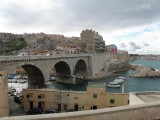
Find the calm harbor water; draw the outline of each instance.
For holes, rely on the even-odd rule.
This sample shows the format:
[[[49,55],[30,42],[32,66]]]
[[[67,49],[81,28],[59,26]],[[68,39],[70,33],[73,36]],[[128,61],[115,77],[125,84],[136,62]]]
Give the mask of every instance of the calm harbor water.
[[[119,72],[120,76],[122,76],[127,78],[124,83],[124,91],[125,93],[132,92],[149,91],[160,91],[160,78],[137,78],[129,77],[132,72],[133,72],[132,70],[128,70],[128,71]],[[50,87],[58,90],[64,90],[81,91],[86,91],[86,89],[88,84],[89,83],[85,82],[75,85],[71,85],[58,83],[52,82],[50,85]],[[160,69],[160,61],[156,60],[136,60],[129,63],[132,64],[143,64],[143,65],[157,69]],[[118,77],[116,76],[111,76],[113,77],[108,77],[97,81],[91,82],[91,84],[100,85],[104,86],[104,83],[107,84],[112,81],[116,78]],[[117,92],[119,93],[123,90],[120,88],[108,88],[106,85],[106,91],[109,92]]]

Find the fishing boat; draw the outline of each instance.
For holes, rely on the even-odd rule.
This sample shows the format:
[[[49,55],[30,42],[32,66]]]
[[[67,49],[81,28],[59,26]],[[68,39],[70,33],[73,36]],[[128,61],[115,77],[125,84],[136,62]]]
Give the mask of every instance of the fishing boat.
[[[122,79],[115,79],[114,82],[118,82],[119,84],[123,84],[124,82],[124,80]]]
[[[126,80],[126,77],[118,77],[118,79],[121,79]]]
[[[114,88],[120,88],[120,85],[114,85],[108,84],[107,87]]]
[[[113,81],[108,83],[110,84],[108,85],[116,85],[121,84],[117,81]]]

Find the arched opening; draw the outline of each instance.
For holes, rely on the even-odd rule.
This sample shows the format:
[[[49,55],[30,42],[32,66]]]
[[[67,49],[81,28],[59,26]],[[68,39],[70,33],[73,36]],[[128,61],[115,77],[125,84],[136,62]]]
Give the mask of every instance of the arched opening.
[[[44,83],[45,83],[44,77],[40,69],[35,66],[28,64],[26,65],[22,65],[21,67],[26,71],[28,78],[28,88],[38,88],[39,89],[44,87]]]
[[[80,77],[83,77],[87,75],[87,68],[86,64],[84,60],[80,59],[76,64],[74,71],[74,73],[73,74]]]
[[[55,80],[59,82],[64,82],[68,80],[71,80],[71,71],[69,66],[66,62],[62,61],[59,62],[54,65],[54,69],[55,67],[56,73]]]

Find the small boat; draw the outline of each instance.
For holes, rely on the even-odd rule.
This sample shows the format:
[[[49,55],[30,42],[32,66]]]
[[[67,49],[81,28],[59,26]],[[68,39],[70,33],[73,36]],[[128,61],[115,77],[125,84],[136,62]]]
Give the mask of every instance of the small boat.
[[[118,77],[118,79],[121,79],[126,80],[126,77]]]
[[[107,87],[114,88],[120,88],[120,85],[114,85],[108,84]]]
[[[115,79],[114,82],[118,82],[120,84],[124,83],[124,80],[122,79]]]
[[[111,81],[113,82],[109,82],[109,85],[116,85],[120,84],[120,83],[116,81]]]

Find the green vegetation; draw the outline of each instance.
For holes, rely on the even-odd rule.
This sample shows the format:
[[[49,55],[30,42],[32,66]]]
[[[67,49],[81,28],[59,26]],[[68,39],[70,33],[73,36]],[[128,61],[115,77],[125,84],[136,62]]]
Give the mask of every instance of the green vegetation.
[[[17,51],[22,49],[27,46],[27,44],[25,40],[23,39],[25,38],[21,38],[17,40],[11,40],[8,42],[3,43],[3,45],[2,45],[4,49],[1,49],[1,52],[8,52],[6,53],[13,51],[17,50],[15,51]]]

